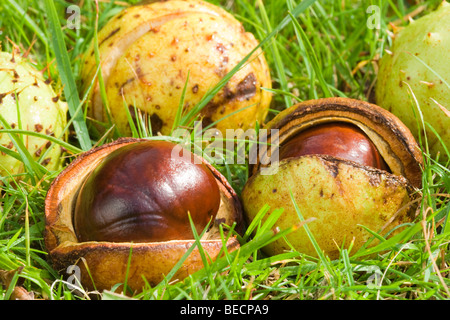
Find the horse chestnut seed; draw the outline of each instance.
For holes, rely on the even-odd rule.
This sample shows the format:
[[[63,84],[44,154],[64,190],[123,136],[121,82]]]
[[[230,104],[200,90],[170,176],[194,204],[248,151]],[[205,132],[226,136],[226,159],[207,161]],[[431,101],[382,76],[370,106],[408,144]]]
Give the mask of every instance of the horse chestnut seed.
[[[303,131],[289,140],[280,148],[279,157],[280,160],[292,157],[315,154],[328,155],[352,161],[367,166],[373,167],[387,171],[388,167],[379,153],[376,147],[363,131],[354,125],[342,122],[332,122],[314,126]]]
[[[204,229],[210,220],[214,219],[220,205],[220,192],[215,177],[205,164],[194,162],[192,157],[174,156],[172,152],[176,144],[164,141],[145,141],[124,146],[110,153],[92,172],[85,181],[76,200],[74,215],[74,227],[79,241],[140,242],[155,242],[173,240],[194,239],[189,218],[189,213],[198,233]]]

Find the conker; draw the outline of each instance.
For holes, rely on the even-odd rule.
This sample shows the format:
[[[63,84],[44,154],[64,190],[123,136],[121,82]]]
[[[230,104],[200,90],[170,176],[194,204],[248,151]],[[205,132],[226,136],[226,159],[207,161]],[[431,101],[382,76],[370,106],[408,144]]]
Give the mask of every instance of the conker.
[[[280,147],[279,159],[282,160],[291,157],[296,157],[315,154],[328,155],[344,159],[353,161],[360,164],[373,167],[384,170],[388,169],[383,159],[375,146],[363,131],[356,126],[345,122],[332,122],[313,126],[300,132]]]
[[[110,153],[91,173],[82,186],[76,202],[74,214],[74,227],[79,241],[140,242],[155,242],[173,240],[194,239],[189,219],[189,213],[199,234],[215,216],[220,206],[220,191],[214,176],[204,162],[195,163],[193,157],[172,155],[175,144],[164,141],[145,141],[124,146]]]
[[[273,208],[284,208],[274,226],[280,230],[294,229],[282,239],[275,240],[262,248],[266,255],[280,254],[293,249],[307,255],[317,257],[324,253],[331,259],[338,259],[346,248],[353,258],[368,252],[364,248],[370,248],[378,243],[369,230],[391,237],[401,232],[403,226],[414,221],[421,186],[423,161],[421,151],[411,132],[396,116],[379,106],[360,100],[335,97],[304,101],[282,111],[265,125],[267,144],[261,144],[258,150],[259,157],[250,170],[251,174],[241,193],[242,204],[248,223],[252,223],[259,215],[262,206],[266,204]],[[275,144],[280,146],[278,154],[273,152]],[[310,240],[313,234],[317,246]],[[263,217],[260,223],[265,223],[267,217]],[[302,227],[303,223],[307,223],[308,229]],[[383,170],[385,165],[389,170]]]
[[[101,145],[81,154],[64,169],[53,181],[47,193],[45,201],[45,224],[44,241],[53,269],[61,271],[62,276],[68,276],[66,271],[69,266],[79,266],[79,280],[84,289],[97,291],[110,290],[125,281],[132,291],[139,292],[149,285],[153,287],[162,281],[167,281],[170,274],[170,281],[181,280],[203,268],[204,264],[203,254],[207,255],[209,261],[214,261],[223,255],[224,251],[231,252],[241,247],[238,240],[232,233],[237,232],[243,234],[245,226],[239,197],[223,175],[204,159],[196,156],[194,164],[188,157],[194,155],[188,152],[181,154],[187,158],[176,157],[178,149],[172,154],[173,144],[136,138],[126,137]],[[133,234],[128,242],[102,241],[80,241],[78,233],[88,225],[90,211],[81,210],[82,197],[89,200],[89,191],[93,194],[98,190],[105,193],[108,188],[115,191],[115,197],[109,197],[104,203],[115,209],[108,212],[106,207],[102,209],[109,221],[100,221],[100,227],[111,230],[113,226],[122,226],[109,234],[116,237]],[[214,219],[199,241],[202,251],[195,247],[198,243],[197,239],[182,239],[184,232],[191,236],[192,232],[181,221],[190,212],[196,226],[200,227],[198,215],[201,211],[209,216],[209,210],[217,200],[215,190],[217,184],[220,195],[220,204]],[[143,242],[136,236],[144,231],[147,222],[151,220],[153,212],[158,218],[156,228],[159,234],[173,232],[173,239],[169,241],[155,241]],[[124,211],[118,210],[114,205],[123,200],[123,204],[129,204],[128,200],[135,204],[153,203],[158,205],[160,210],[140,212],[127,216]],[[85,189],[86,179],[95,174],[104,181],[110,179],[115,184],[101,183],[95,188]],[[86,219],[75,228],[75,211]],[[110,161],[114,170],[108,170]],[[173,218],[169,223],[166,214]],[[124,167],[118,165],[122,158]],[[127,232],[125,225],[133,228]],[[115,157],[113,153],[120,149]],[[147,193],[150,189],[156,193]],[[118,217],[113,217],[111,213],[115,213]],[[175,215],[180,214],[180,221]],[[102,175],[100,169],[107,174]],[[210,178],[210,172],[215,180]]]

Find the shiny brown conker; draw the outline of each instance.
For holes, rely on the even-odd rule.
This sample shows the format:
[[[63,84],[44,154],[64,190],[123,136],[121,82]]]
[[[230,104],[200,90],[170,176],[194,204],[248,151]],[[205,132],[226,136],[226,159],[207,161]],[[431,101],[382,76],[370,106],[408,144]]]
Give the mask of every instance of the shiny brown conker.
[[[194,161],[194,157],[189,157],[172,154],[176,144],[165,141],[153,141],[149,140],[124,146],[110,153],[91,173],[82,186],[76,202],[74,214],[74,227],[79,241],[140,242],[155,242],[173,240],[194,239],[189,217],[189,213],[197,231],[199,234],[215,216],[220,206],[220,191],[214,176],[206,165],[200,161]]]
[[[387,166],[376,147],[363,131],[356,126],[348,123],[340,122],[331,122],[313,126],[301,132],[289,140],[280,147],[279,156],[280,160],[292,157],[296,157],[315,154],[328,155],[352,161],[367,166],[369,166],[384,170],[388,170]]]

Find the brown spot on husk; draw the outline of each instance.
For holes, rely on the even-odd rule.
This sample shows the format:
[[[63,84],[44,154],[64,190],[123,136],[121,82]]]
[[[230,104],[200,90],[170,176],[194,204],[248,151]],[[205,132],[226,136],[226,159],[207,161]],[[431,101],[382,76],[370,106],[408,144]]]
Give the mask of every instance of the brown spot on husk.
[[[99,44],[100,47],[104,42],[110,38],[120,30],[120,27],[117,28],[110,32],[110,34],[103,39]]]
[[[119,90],[119,95],[122,95],[123,94],[123,90],[126,85],[134,81],[135,79],[134,77],[132,78],[127,79],[120,87]]]
[[[155,113],[153,113],[150,117],[152,132],[154,134],[156,134],[161,131],[162,128],[164,124],[161,118]]]
[[[324,162],[323,160],[323,162],[325,166],[333,178],[336,178],[339,172],[338,165],[338,161],[333,161],[336,160],[331,157],[326,157]]]
[[[256,86],[257,80],[254,74],[253,73],[249,73],[237,86],[236,98],[241,101],[244,100],[248,100],[253,97],[256,93]]]
[[[369,181],[370,185],[374,186],[378,186],[381,182],[381,178],[379,174],[375,172],[370,172],[369,179]]]
[[[204,117],[202,120],[202,125],[204,128],[207,127],[213,123],[213,120],[209,117]]]
[[[42,124],[35,124],[35,132],[40,132],[44,129],[43,128]]]

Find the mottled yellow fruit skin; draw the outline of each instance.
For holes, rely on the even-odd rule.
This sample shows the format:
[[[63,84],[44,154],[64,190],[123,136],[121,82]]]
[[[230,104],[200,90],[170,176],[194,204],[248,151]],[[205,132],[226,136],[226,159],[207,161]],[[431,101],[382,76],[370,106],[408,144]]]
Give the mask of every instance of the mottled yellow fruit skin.
[[[312,219],[307,224],[322,251],[332,259],[339,258],[339,248],[352,248],[351,253],[355,253],[373,236],[361,226],[364,226],[383,235],[400,224],[412,221],[414,214],[408,205],[412,199],[411,192],[405,179],[377,169],[356,165],[355,163],[326,156],[309,155],[296,158],[291,158],[280,161],[279,167],[273,167],[274,173],[266,172],[263,176],[259,172],[252,176],[243,189],[242,196],[244,211],[248,220],[252,221],[263,205],[268,204],[272,209],[283,208],[283,212],[276,224],[281,231],[299,224],[300,220],[290,196],[291,191],[302,215],[305,220]],[[296,251],[315,257],[318,256],[304,228],[301,227],[285,236]],[[292,250],[283,238],[269,244],[263,249],[266,254],[273,255]]]
[[[42,74],[35,69],[29,62],[18,54],[13,54],[5,52],[0,52],[0,113],[10,127],[14,129],[22,129],[56,137],[65,140],[64,130],[66,123],[67,104],[61,101],[50,85],[46,84]],[[49,140],[25,134],[21,135],[23,142],[33,159],[44,165],[50,170],[56,170],[61,165],[61,148],[57,145],[52,146]],[[0,176],[18,175],[24,172],[24,164],[19,160],[5,153],[0,153]],[[17,153],[17,150],[7,133],[0,133],[0,145]],[[52,150],[43,157],[50,145]],[[4,125],[0,124],[0,129],[4,129]],[[18,108],[20,116],[20,124],[18,114]]]
[[[450,30],[450,4],[443,1],[437,10],[412,22],[407,26],[395,33],[392,48],[388,48],[393,54],[385,53],[381,60],[376,87],[376,101],[378,105],[390,111],[401,119],[410,129],[418,141],[421,134],[423,140],[422,123],[418,129],[417,122],[421,122],[420,116],[414,101],[410,97],[410,91],[414,94],[423,115],[423,120],[429,123],[438,133],[449,150],[450,148]],[[442,159],[448,159],[443,146],[429,128],[426,127],[428,141],[431,155],[435,157],[439,151]]]
[[[99,48],[102,72],[105,83],[109,106],[113,121],[122,134],[127,135],[131,133],[125,108],[129,108],[134,114],[134,105],[150,118],[153,132],[160,132],[165,135],[170,134],[187,78],[189,72],[189,77],[184,104],[184,112],[189,110],[259,43],[253,35],[245,31],[241,23],[223,9],[203,1],[194,0],[182,1],[174,0],[153,3],[127,8],[109,21],[99,33]],[[220,119],[240,109],[244,110],[221,121],[216,127],[220,130],[253,127],[256,121],[262,123],[267,115],[272,95],[260,88],[271,88],[270,72],[262,52],[259,50],[210,102],[202,111],[205,126]],[[90,115],[99,121],[108,122],[100,96],[98,83],[95,83],[91,97]],[[88,87],[97,69],[92,45],[86,56],[82,76],[84,84]]]

